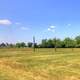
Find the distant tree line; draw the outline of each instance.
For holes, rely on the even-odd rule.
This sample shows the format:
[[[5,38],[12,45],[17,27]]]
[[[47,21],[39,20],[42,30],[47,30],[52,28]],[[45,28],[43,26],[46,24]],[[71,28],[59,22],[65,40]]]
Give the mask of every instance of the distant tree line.
[[[34,46],[37,48],[56,48],[54,47],[59,48],[80,48],[80,36],[78,36],[73,39],[69,37],[67,37],[63,40],[59,39],[60,38],[48,39],[43,39],[40,44],[35,43]],[[15,48],[13,47],[20,48],[31,47],[29,48],[33,47],[33,42],[28,42],[27,44],[23,42],[19,42],[21,43],[11,44],[13,43],[0,43],[0,48],[6,48],[4,47],[11,48]]]
[[[63,40],[62,40],[58,38],[50,39],[46,40],[48,39],[43,39],[40,45],[38,45],[42,48],[56,48],[54,47],[59,48],[80,48],[80,36],[78,36],[73,39],[69,37],[67,37]]]

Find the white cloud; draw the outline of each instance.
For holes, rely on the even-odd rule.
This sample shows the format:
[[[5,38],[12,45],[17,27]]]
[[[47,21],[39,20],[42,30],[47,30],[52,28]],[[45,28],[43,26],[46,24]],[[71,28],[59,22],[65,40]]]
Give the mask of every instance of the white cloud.
[[[55,27],[57,26],[51,26],[46,30],[53,32],[55,32]]]
[[[48,28],[48,32],[49,31],[52,29]]]
[[[50,26],[51,29],[52,27],[52,29],[56,27],[54,26]]]
[[[54,32],[55,32],[55,29],[49,31]]]
[[[29,28],[25,27],[21,27],[21,30],[29,30]]]
[[[67,26],[71,26],[71,24],[67,24]]]
[[[0,21],[0,25],[9,25],[13,23],[9,20],[7,19],[1,19]]]
[[[22,23],[17,22],[14,24],[18,25]]]

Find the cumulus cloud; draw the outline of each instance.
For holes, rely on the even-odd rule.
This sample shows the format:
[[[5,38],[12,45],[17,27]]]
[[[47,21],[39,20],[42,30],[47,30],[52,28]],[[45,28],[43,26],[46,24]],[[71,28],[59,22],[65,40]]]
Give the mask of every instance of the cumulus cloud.
[[[54,26],[50,26],[51,29],[54,29],[56,27]]]
[[[9,25],[13,23],[9,20],[7,19],[1,19],[0,21],[0,25]]]
[[[21,27],[21,30],[29,30],[29,28],[25,27]]]
[[[19,25],[22,23],[17,22],[14,24]]]
[[[55,32],[55,29],[52,29],[48,28],[48,31]]]
[[[48,28],[48,32],[49,31],[52,29]]]
[[[55,32],[55,27],[57,26],[50,26],[49,28],[48,26],[48,31]]]
[[[68,26],[71,26],[71,24],[68,24]]]
[[[71,23],[67,23],[63,25],[66,27],[72,26],[72,24]]]

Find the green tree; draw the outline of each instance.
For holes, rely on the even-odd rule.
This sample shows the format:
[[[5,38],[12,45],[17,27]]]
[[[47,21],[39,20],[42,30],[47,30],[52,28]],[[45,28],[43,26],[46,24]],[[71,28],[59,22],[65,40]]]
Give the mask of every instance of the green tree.
[[[75,46],[74,44],[74,40],[72,40],[72,39],[68,37],[63,40],[65,41],[63,41],[66,48],[71,48]]]
[[[12,48],[16,46],[15,45],[11,43],[6,43],[6,47]]]
[[[21,47],[26,47],[26,44],[23,42],[19,43],[16,43],[16,47],[20,48]]]
[[[47,39],[43,39],[41,45],[43,48],[47,48],[48,47],[47,44]]]
[[[56,39],[56,46],[57,48],[61,48],[62,46],[62,41],[60,39]]]
[[[79,49],[80,45],[80,35],[75,38],[76,43],[76,47],[78,47]]]
[[[53,40],[49,39],[48,41],[47,39],[47,47],[49,48],[53,48],[54,47]]]
[[[28,47],[32,47],[33,43],[32,42],[28,42],[27,45]]]

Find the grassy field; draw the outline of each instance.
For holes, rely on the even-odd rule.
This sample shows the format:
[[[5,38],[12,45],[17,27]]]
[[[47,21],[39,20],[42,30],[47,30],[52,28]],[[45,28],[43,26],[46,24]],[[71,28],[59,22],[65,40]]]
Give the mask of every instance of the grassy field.
[[[7,49],[3,48],[5,49],[0,49],[0,80],[80,80],[80,49],[74,49],[74,51],[71,50],[73,49],[57,49],[57,52],[54,51],[54,49],[36,49],[36,50],[35,54],[32,50],[33,49],[25,49],[27,48],[21,49]]]

